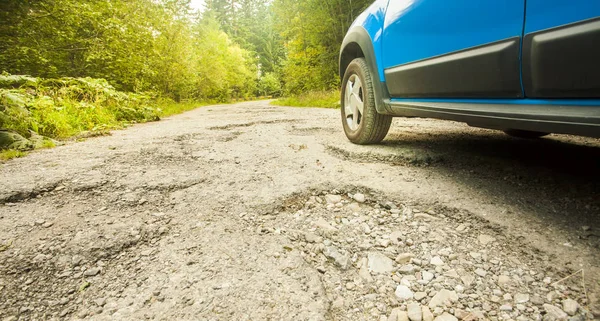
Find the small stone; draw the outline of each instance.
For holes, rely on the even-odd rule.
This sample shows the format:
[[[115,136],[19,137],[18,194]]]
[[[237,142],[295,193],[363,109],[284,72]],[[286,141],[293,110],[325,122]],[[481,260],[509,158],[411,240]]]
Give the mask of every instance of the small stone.
[[[46,222],[42,224],[42,227],[47,228],[51,227],[51,225],[52,227],[54,223],[52,222]]]
[[[404,311],[398,311],[397,316],[397,321],[409,321],[409,319],[407,313]]]
[[[347,270],[351,263],[349,256],[341,253],[335,247],[331,246],[327,246],[323,251],[323,254],[328,258],[334,261],[335,264],[343,270]]]
[[[411,253],[402,253],[398,255],[395,260],[398,264],[404,264],[410,262],[410,260],[415,256]]]
[[[414,299],[418,301],[419,301],[426,297],[427,295],[427,293],[425,292],[415,292],[414,295]]]
[[[313,224],[317,227],[327,232],[335,232],[338,230],[326,221],[324,219],[320,218]]]
[[[422,321],[422,312],[420,304],[416,303],[411,303],[407,305],[407,312],[408,318],[412,321]]]
[[[394,264],[392,260],[386,256],[380,253],[376,252],[368,253],[368,267],[370,272],[377,273],[391,273],[394,268]]]
[[[478,238],[479,242],[484,246],[489,244],[495,241],[495,238],[489,235],[484,234],[480,234]]]
[[[515,303],[524,303],[529,302],[529,294],[517,293],[514,298]]]
[[[407,264],[402,266],[397,270],[400,272],[404,274],[410,274],[414,273],[415,269],[415,266],[411,264]]]
[[[429,308],[435,308],[439,306],[444,306],[453,302],[459,301],[458,300],[458,296],[456,292],[454,291],[450,291],[446,289],[442,289],[430,300],[429,304]]]
[[[454,316],[446,312],[444,312],[444,313],[437,317],[436,317],[434,321],[458,321],[458,319]]]
[[[84,309],[84,310],[81,311],[77,313],[78,318],[83,319],[88,316],[88,311]]]
[[[403,285],[398,285],[395,291],[395,294],[397,298],[401,301],[404,301],[408,300],[413,299],[414,295],[413,293],[407,286]]]
[[[94,302],[96,305],[101,307],[105,305],[106,303],[106,299],[104,298],[98,298],[94,300]]]
[[[475,278],[472,274],[468,273],[470,274],[466,274],[462,276],[461,275],[461,279],[465,287],[470,287],[473,282],[474,282]]]
[[[345,304],[344,299],[342,297],[338,297],[334,302],[333,300],[332,307],[335,309],[340,309],[344,308]]]
[[[509,304],[505,304],[501,306],[500,306],[499,310],[502,311],[512,311],[513,309],[511,305]]]
[[[41,219],[37,219],[39,220],[35,220],[34,224],[37,225],[43,225],[45,222],[45,220]]]
[[[460,277],[456,270],[453,269],[448,271],[443,275],[451,278],[459,279],[458,278]]]
[[[479,268],[474,271],[474,272],[481,277],[485,277],[487,274],[488,273],[484,270],[480,268]]]
[[[428,307],[426,306],[422,306],[422,317],[423,321],[433,321],[434,317],[432,313]]]
[[[394,310],[393,308],[389,317],[388,316],[388,321],[398,321],[398,314],[402,311],[398,308],[394,308]]]
[[[445,264],[442,259],[438,256],[434,256],[430,261],[430,263],[431,265],[440,266]]]
[[[325,198],[326,202],[330,204],[336,204],[340,202],[341,202],[342,198],[340,195],[335,195],[329,194],[325,196]]]
[[[84,276],[94,276],[100,273],[101,272],[101,268],[96,267],[94,268],[87,269],[84,273]]]
[[[500,275],[498,278],[498,285],[502,287],[506,285],[510,282],[510,277],[506,275]]]
[[[544,304],[543,307],[546,312],[543,319],[545,321],[566,321],[568,318],[568,316],[564,311],[557,307],[553,305],[549,304]]]
[[[365,195],[361,193],[355,193],[353,197],[355,201],[356,201],[360,203],[364,203],[366,200]]]
[[[468,312],[461,309],[455,309],[454,314],[454,316],[461,320],[464,320],[470,317],[471,314]]]
[[[422,279],[427,282],[431,281],[434,277],[434,274],[430,272],[426,271],[422,271],[421,276],[422,274]]]
[[[579,308],[579,304],[574,300],[570,299],[564,299],[562,303],[562,307],[563,311],[567,313],[569,315],[574,316],[577,312]]]

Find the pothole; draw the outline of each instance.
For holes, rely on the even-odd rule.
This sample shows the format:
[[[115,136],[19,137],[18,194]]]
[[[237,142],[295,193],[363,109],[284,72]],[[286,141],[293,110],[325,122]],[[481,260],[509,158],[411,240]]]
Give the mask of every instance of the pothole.
[[[569,269],[553,265],[550,257],[512,237],[500,227],[493,225],[469,212],[433,204],[416,203],[408,200],[384,200],[379,193],[336,190],[297,194],[283,201],[275,215],[266,220],[249,215],[242,218],[250,223],[259,220],[263,233],[279,233],[287,236],[291,243],[282,245],[282,251],[301,251],[302,256],[319,272],[331,305],[332,318],[336,320],[380,320],[385,317],[407,313],[429,320],[436,316],[453,317],[464,320],[540,320],[556,316],[578,320],[592,319],[581,277]]]
[[[442,156],[429,153],[425,151],[410,149],[406,149],[394,148],[387,153],[367,152],[361,152],[351,151],[327,144],[326,150],[330,155],[343,160],[351,161],[374,162],[385,163],[393,165],[427,166],[443,162],[445,160]]]

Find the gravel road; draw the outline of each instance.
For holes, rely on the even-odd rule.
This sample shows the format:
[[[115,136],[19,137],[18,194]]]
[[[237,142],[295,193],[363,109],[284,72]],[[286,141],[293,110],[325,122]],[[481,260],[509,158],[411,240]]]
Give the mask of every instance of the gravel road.
[[[586,320],[600,317],[600,140],[558,135],[538,140],[518,140],[495,131],[473,128],[458,123],[423,119],[396,119],[386,140],[378,146],[356,146],[345,140],[337,110],[275,107],[264,101],[205,107],[155,123],[141,124],[112,134],[33,153],[0,165],[0,320],[79,319],[102,320],[381,320],[393,321],[510,320]]]

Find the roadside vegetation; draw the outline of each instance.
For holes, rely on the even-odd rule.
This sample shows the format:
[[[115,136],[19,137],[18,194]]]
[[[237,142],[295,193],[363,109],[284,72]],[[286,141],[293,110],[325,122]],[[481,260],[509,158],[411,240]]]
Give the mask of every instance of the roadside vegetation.
[[[5,0],[0,5],[0,149],[4,159],[21,156],[24,151],[36,148],[49,147],[64,139],[93,135],[134,123],[152,121],[210,103],[246,100],[258,97],[288,97],[276,101],[277,105],[335,107],[339,105],[337,62],[338,50],[346,30],[356,17],[371,1],[319,0],[206,0],[203,10],[192,9],[189,0],[78,1],[74,0]]]
[[[298,95],[289,96],[278,99],[270,103],[273,105],[283,106],[300,107],[308,107],[331,108],[340,108],[340,92],[337,90],[332,90],[330,91],[312,91]]]

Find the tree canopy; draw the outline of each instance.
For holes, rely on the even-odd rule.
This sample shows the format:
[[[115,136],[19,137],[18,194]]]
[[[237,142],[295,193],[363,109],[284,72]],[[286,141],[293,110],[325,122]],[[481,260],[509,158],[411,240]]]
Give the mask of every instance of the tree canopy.
[[[339,47],[346,31],[355,16],[371,2],[362,0],[205,0],[205,10],[198,12],[191,9],[188,0],[132,0],[128,1],[98,0],[83,1],[71,0],[5,0],[0,3],[0,71],[46,78],[75,77],[104,78],[118,90],[134,92],[153,92],[176,99],[226,99],[256,95],[277,95],[283,91],[288,95],[313,90],[325,90],[338,87],[337,60]]]

